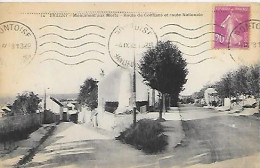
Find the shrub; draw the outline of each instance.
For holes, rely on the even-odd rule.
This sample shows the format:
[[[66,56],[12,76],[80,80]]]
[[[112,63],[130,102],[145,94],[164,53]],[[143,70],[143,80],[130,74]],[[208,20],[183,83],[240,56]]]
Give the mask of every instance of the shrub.
[[[70,121],[72,121],[72,122],[77,124],[78,122],[78,114],[71,114],[70,117]]]
[[[114,113],[117,108],[118,108],[118,104],[120,103],[117,102],[105,102],[105,111],[112,113]]]
[[[120,134],[116,139],[121,141],[121,142],[129,144],[134,146],[138,149],[142,149],[144,152],[149,153],[155,153],[160,152],[165,149],[166,145],[168,144],[167,141],[167,136],[163,134],[164,129],[162,125],[157,121],[152,120],[148,119],[142,119],[137,122],[135,126],[133,124],[128,128],[124,131],[120,133]]]

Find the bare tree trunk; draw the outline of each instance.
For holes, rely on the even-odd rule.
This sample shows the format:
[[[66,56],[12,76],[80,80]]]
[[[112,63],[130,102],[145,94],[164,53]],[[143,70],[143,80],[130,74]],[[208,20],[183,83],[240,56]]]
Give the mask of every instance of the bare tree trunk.
[[[256,98],[256,100],[258,103],[258,111],[260,114],[260,98],[258,98],[260,97]]]
[[[166,104],[165,97],[165,93],[163,93],[162,96],[162,111],[165,115],[166,109]]]
[[[162,107],[163,109],[162,103],[163,105],[162,100],[162,95],[163,94],[159,93],[159,120],[163,119],[162,118]]]
[[[162,118],[162,110],[160,110],[159,113],[159,120],[163,119]]]

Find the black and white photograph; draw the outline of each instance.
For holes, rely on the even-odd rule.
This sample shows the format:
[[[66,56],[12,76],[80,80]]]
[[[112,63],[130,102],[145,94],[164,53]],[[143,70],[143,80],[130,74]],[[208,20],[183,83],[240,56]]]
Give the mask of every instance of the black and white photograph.
[[[58,167],[67,168],[260,168],[260,11],[260,3],[252,2],[156,2],[65,2],[0,2],[0,168],[54,168]]]

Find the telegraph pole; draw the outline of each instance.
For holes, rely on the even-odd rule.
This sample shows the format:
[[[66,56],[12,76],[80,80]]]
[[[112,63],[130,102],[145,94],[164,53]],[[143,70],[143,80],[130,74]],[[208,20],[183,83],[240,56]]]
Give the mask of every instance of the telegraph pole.
[[[44,91],[44,112],[46,109],[46,88]]]
[[[135,52],[134,55],[134,65],[133,70],[134,68],[133,77],[133,121],[134,127],[136,124],[136,71],[135,73],[136,68],[135,63],[136,65],[135,58]]]

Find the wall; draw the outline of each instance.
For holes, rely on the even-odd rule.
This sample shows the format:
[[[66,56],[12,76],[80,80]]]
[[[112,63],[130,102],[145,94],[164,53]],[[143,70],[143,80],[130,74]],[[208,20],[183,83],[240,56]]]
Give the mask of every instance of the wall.
[[[99,127],[106,130],[111,131],[113,132],[115,136],[117,136],[123,131],[130,126],[133,122],[133,114],[131,114],[117,115],[112,113],[106,112],[99,112],[96,118],[97,119],[98,127]],[[137,121],[139,120],[148,117],[144,114],[138,113],[137,116]]]
[[[110,131],[114,131],[115,124],[116,120],[116,115],[112,113],[106,112],[99,112],[97,116],[97,120],[98,126],[99,127],[103,129],[109,130]]]
[[[91,122],[90,118],[91,120],[91,111],[87,109],[89,108],[86,107],[81,107],[81,110],[78,115],[78,122],[81,123],[90,123]]]

